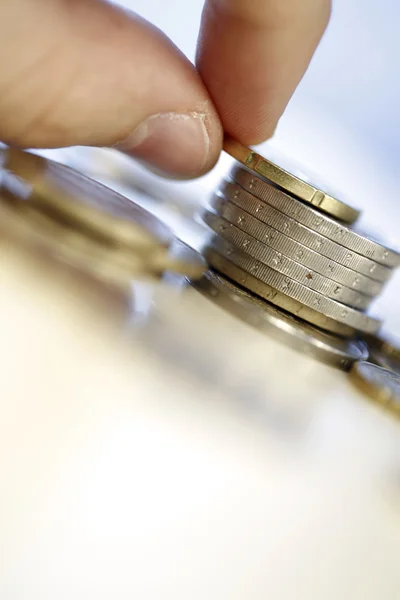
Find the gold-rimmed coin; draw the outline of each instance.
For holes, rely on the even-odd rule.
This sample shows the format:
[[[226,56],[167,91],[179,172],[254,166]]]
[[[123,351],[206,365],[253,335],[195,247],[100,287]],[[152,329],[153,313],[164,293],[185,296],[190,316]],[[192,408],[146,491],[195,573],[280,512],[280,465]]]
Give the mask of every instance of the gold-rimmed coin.
[[[307,205],[267,182],[253,175],[241,166],[236,166],[230,173],[231,178],[243,189],[255,197],[263,201],[312,230],[325,237],[360,255],[387,267],[395,267],[400,266],[400,253],[398,249],[390,247],[355,227],[351,228],[337,221]]]
[[[321,330],[282,311],[270,304],[259,299],[213,271],[209,270],[196,282],[190,282],[193,286],[212,301],[236,317],[254,327],[262,333],[296,350],[331,366],[347,371],[355,361],[368,359],[367,345],[359,341],[349,341]]]
[[[276,290],[300,302],[304,305],[323,313],[327,316],[334,319],[343,325],[367,334],[376,334],[383,324],[380,320],[365,313],[349,307],[307,287],[244,253],[218,236],[214,236],[210,242],[212,250],[223,256],[246,272],[256,277],[259,281],[267,284]],[[204,254],[208,259],[208,249]]]
[[[380,404],[398,417],[400,417],[400,375],[371,363],[362,361],[354,364],[349,374],[351,382],[355,385],[355,387],[369,398]]]
[[[244,288],[299,318],[319,327],[347,338],[356,336],[361,329],[378,331],[381,325],[380,321],[369,316],[344,306],[307,289],[296,282],[270,269],[268,274],[263,270],[263,281],[251,273],[251,269],[256,261],[230,248],[228,257],[223,255],[223,250],[219,251],[209,244],[204,250],[205,257],[213,268]]]
[[[359,211],[332,196],[308,182],[286,171],[277,165],[262,156],[256,152],[244,146],[232,138],[227,136],[224,141],[224,150],[234,158],[239,161],[249,169],[277,185],[281,188],[329,215],[339,220],[349,224],[354,223],[360,215]]]
[[[211,248],[208,248],[206,254],[208,261],[212,268],[248,291],[273,304],[285,311],[322,329],[346,338],[352,338],[358,333],[355,329],[341,323],[329,317],[324,314],[309,307],[266,284],[257,279],[235,264]]]

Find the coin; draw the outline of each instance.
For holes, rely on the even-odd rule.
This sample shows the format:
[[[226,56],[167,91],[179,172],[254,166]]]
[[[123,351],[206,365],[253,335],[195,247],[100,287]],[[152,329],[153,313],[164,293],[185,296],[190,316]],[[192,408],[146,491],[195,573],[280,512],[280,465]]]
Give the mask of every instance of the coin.
[[[177,287],[185,281],[187,276],[193,281],[198,279],[204,274],[207,269],[207,265],[202,255],[196,250],[189,246],[178,238],[174,238],[171,243],[170,247],[168,251],[168,256],[162,266],[164,271],[163,280]]]
[[[327,333],[305,323],[244,291],[223,277],[209,269],[201,279],[195,282],[191,282],[194,287],[211,300],[232,314],[255,328],[259,331],[292,348],[302,353],[313,357],[322,362],[343,370],[348,370],[355,361],[368,359],[368,352],[365,344],[358,341],[349,341]]]
[[[0,210],[2,227],[7,229],[7,233],[12,236],[12,239],[28,249],[53,258],[60,263],[65,264],[80,272],[94,277],[105,283],[124,287],[132,278],[133,274],[138,275],[142,270],[143,261],[137,256],[125,257],[119,252],[115,253],[109,248],[85,236],[82,232],[74,230],[65,226],[43,214],[30,208],[25,210],[23,214],[10,210],[9,206],[0,201]]]
[[[368,308],[372,299],[350,288],[343,286],[296,262],[286,256],[281,252],[270,247],[258,241],[248,234],[243,232],[232,224],[211,212],[205,211],[202,217],[205,223],[225,240],[255,259],[311,289],[337,301],[360,310]]]
[[[217,271],[213,255],[216,252],[247,273],[252,275],[261,282],[307,306],[323,314],[352,329],[368,333],[376,333],[381,327],[381,321],[366,314],[326,297],[318,292],[311,290],[305,286],[250,257],[218,237],[214,237],[210,245],[205,248],[205,257]],[[209,247],[214,251],[210,254]],[[228,277],[228,273],[222,272]],[[298,316],[304,316],[294,313]]]
[[[201,276],[206,268],[206,263],[198,256],[190,255],[190,261],[173,255],[174,238],[170,238],[169,246],[165,246],[165,238],[160,241],[156,237],[152,237],[152,245],[147,247],[147,253],[128,245],[120,245],[110,238],[92,235],[92,231],[74,227],[72,223],[58,219],[50,213],[41,211],[36,203],[5,200],[0,194],[0,204],[2,219],[21,243],[45,252],[57,259],[83,272],[99,277],[108,283],[124,284],[136,277],[145,278],[159,277],[167,270],[196,278]],[[133,215],[137,207],[142,223],[146,218],[148,212],[132,204]],[[150,229],[157,219],[148,213],[148,228]],[[139,233],[141,225],[137,225]]]
[[[263,232],[259,239],[263,243],[279,251],[286,256],[299,263],[342,285],[355,290],[367,296],[375,297],[383,290],[383,284],[348,268],[318,253],[266,224],[262,223],[247,213],[243,212],[237,205],[216,196],[211,203],[219,215],[249,235],[257,232],[262,226]],[[225,230],[225,225],[221,224],[218,234]]]
[[[346,248],[337,242],[331,240],[303,225],[296,218],[292,218],[281,212],[273,206],[263,202],[244,190],[238,185],[231,183],[225,183],[220,190],[224,198],[231,201],[240,208],[256,218],[258,222],[252,221],[253,236],[263,241],[260,236],[264,235],[264,228],[262,223],[266,224],[328,258],[364,275],[381,282],[387,282],[392,275],[392,270]]]
[[[0,174],[0,191],[4,196],[32,204],[55,217],[60,218],[102,239],[112,239],[117,243],[129,246],[145,253],[156,243],[168,246],[172,237],[170,230],[155,217],[133,202],[110,189],[67,167],[36,155],[13,149],[0,149],[0,156],[2,167]]]
[[[387,247],[365,235],[320,213],[311,207],[304,204],[270,184],[252,175],[241,167],[232,169],[231,176],[243,189],[289,216],[321,235],[330,239],[355,252],[380,264],[390,267],[396,267],[400,265],[400,254],[397,250]]]
[[[379,336],[367,336],[365,340],[370,351],[370,361],[384,368],[392,371],[400,375],[400,339],[396,339],[394,335],[381,332]]]
[[[400,416],[400,375],[368,362],[363,362],[354,363],[354,365],[350,372],[350,378],[353,384],[362,392],[371,399],[377,402],[398,416]]]
[[[251,170],[272,182],[322,211],[341,221],[351,224],[355,222],[359,216],[359,211],[333,197],[309,183],[291,174],[252,150],[243,146],[232,138],[226,137],[224,141],[224,150]]]
[[[293,315],[302,319],[322,329],[346,338],[354,337],[358,333],[355,329],[341,323],[327,316],[322,312],[309,307],[266,284],[257,279],[242,269],[232,262],[216,252],[210,247],[207,248],[207,258],[210,264],[214,269],[242,287]]]

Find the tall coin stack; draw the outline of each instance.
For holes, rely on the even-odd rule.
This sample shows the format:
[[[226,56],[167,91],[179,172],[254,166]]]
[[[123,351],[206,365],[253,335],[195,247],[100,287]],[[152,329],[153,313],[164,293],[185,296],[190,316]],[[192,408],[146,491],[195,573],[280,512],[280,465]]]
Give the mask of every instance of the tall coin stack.
[[[400,254],[357,230],[354,225],[359,215],[358,211],[306,181],[288,172],[232,139],[227,137],[224,148],[236,161],[227,178],[202,214],[202,219],[213,232],[205,250],[205,256],[213,269],[243,289],[325,332],[348,339],[377,334],[382,322],[368,312],[371,302],[379,295],[391,276],[394,268],[400,265]]]

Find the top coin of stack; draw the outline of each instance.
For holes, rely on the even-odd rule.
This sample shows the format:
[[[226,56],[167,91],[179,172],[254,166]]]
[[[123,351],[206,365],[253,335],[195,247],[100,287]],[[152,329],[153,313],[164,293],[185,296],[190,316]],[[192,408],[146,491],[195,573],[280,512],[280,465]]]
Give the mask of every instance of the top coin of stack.
[[[366,312],[371,303],[380,293],[392,274],[393,268],[400,265],[400,253],[358,231],[354,225],[359,215],[358,211],[309,182],[289,173],[270,161],[228,137],[223,147],[237,162],[201,217],[211,229],[213,234],[205,250],[206,257],[213,268],[249,291],[304,320],[323,329],[347,338],[362,334],[374,334],[380,329],[381,321]]]

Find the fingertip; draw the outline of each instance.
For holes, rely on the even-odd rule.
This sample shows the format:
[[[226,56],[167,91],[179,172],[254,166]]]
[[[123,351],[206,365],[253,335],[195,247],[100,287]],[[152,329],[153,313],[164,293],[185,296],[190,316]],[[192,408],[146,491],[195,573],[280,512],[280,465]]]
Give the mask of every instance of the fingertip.
[[[278,125],[277,121],[270,122],[261,124],[250,120],[243,119],[241,123],[237,122],[235,127],[231,128],[227,127],[225,128],[226,134],[235,139],[243,145],[248,147],[260,145],[274,137]]]
[[[117,148],[144,163],[161,175],[184,179],[198,177],[209,171],[216,163],[222,148],[222,128],[214,109],[207,107],[209,111],[176,112],[158,113],[149,117],[138,126]]]
[[[208,0],[204,8],[196,61],[199,72],[219,112],[225,131],[245,145],[256,145],[272,137],[279,121],[295,89],[305,72],[328,21],[331,4],[330,0],[289,0],[285,3],[278,0],[234,0]]]
[[[7,53],[0,54],[0,138],[6,143],[23,147],[56,147],[78,145],[118,147],[171,176],[187,178],[199,176],[206,172],[215,164],[222,147],[222,129],[216,109],[202,80],[193,65],[165,34],[141,18],[105,0],[82,0],[75,2],[52,0],[50,11],[42,1],[34,10],[30,0],[17,0],[0,23],[1,33],[7,32],[17,20],[25,34],[10,36]],[[10,88],[12,81],[19,83]],[[126,140],[119,146],[120,139]],[[8,61],[8,54],[14,58]]]

